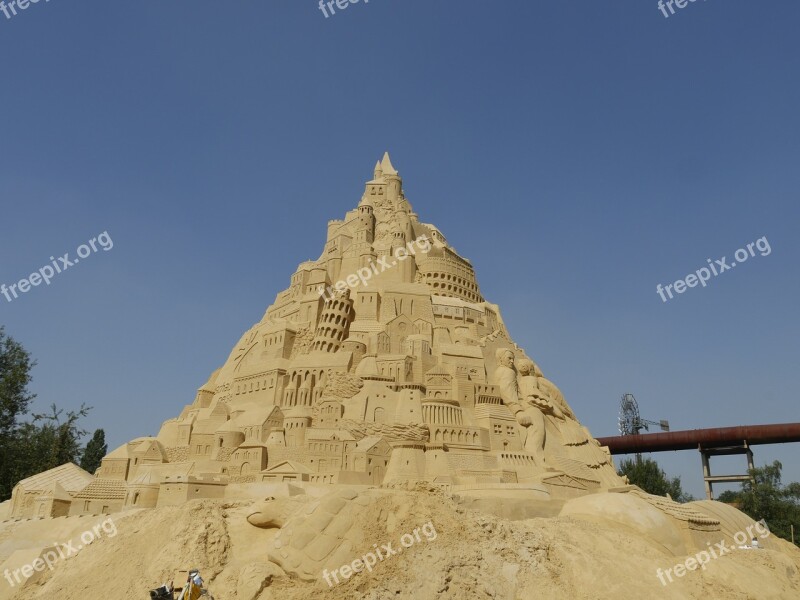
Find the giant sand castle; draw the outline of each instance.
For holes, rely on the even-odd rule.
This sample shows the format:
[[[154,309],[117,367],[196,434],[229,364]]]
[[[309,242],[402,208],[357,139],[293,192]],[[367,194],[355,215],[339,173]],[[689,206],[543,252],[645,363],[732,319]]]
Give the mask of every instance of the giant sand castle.
[[[333,598],[638,598],[649,594],[667,598],[800,597],[800,558],[789,544],[766,536],[759,551],[716,560],[690,577],[663,582],[655,573],[726,539],[732,544],[755,522],[730,506],[708,501],[681,504],[645,493],[618,477],[609,453],[590,435],[558,388],[511,338],[498,307],[483,297],[471,262],[457,253],[437,227],[421,221],[404,194],[401,178],[386,154],[377,164],[355,208],[327,225],[327,238],[319,259],[302,263],[260,321],[243,334],[227,359],[176,417],[165,422],[156,437],[138,438],[108,453],[95,475],[68,464],[18,483],[0,530],[0,569],[45,551],[55,535],[72,536],[93,519],[115,514],[121,536],[100,541],[58,572],[38,574],[14,591],[23,599],[54,591],[66,598],[123,590],[117,597],[137,597],[181,567],[201,566],[222,597],[237,599],[300,598],[322,592]],[[439,532],[436,541],[366,573],[329,580],[330,573],[392,536],[418,529],[426,521]],[[124,563],[109,563],[108,549],[130,558],[135,566],[130,576],[117,576]]]
[[[402,180],[386,154],[376,166],[357,206],[342,219],[329,221],[321,257],[301,264],[259,322],[245,332],[222,367],[215,371],[177,418],[165,422],[156,438],[140,438],[112,451],[103,461],[95,482],[77,494],[70,514],[169,505],[200,497],[223,497],[225,485],[283,481],[382,485],[426,481],[452,491],[476,486],[534,490],[543,497],[570,497],[621,484],[608,455],[582,426],[560,392],[509,335],[498,307],[484,300],[471,262],[457,253],[437,227],[421,222],[403,193]]]

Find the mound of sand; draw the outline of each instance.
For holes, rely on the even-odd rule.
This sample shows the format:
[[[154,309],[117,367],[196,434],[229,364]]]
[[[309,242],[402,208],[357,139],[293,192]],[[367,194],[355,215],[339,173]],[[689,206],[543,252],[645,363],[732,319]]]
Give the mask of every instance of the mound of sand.
[[[353,560],[388,543],[398,552],[378,561],[371,572],[360,572],[329,587],[322,574],[314,581],[303,581],[266,560],[268,550],[279,530],[255,528],[246,521],[260,501],[194,501],[178,507],[134,511],[113,515],[113,528],[100,529],[93,542],[21,587],[0,582],[0,599],[26,600],[45,598],[84,600],[88,598],[147,598],[147,591],[172,578],[176,571],[198,567],[216,600],[387,599],[519,599],[538,598],[576,600],[661,598],[690,599],[800,599],[800,551],[773,537],[766,549],[731,552],[707,563],[705,570],[694,570],[663,585],[656,574],[687,559],[626,522],[578,515],[511,520],[466,507],[459,499],[434,490],[388,490],[358,512],[352,526],[359,530],[363,546],[351,548]],[[13,568],[12,560],[35,556],[38,549],[57,540],[80,539],[81,533],[108,520],[108,516],[4,522],[0,527],[0,569]],[[400,543],[406,533],[414,539],[406,548]]]

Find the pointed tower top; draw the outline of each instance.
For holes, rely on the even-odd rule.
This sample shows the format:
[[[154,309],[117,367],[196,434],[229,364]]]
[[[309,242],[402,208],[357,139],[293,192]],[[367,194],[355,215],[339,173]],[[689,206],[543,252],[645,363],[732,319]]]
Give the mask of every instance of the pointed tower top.
[[[375,166],[374,173],[374,179],[378,179],[381,178],[382,174],[382,170],[381,163],[380,161],[377,161]]]
[[[392,175],[396,175],[398,174],[392,165],[388,152],[385,152],[381,164],[382,171],[384,175],[390,174]]]

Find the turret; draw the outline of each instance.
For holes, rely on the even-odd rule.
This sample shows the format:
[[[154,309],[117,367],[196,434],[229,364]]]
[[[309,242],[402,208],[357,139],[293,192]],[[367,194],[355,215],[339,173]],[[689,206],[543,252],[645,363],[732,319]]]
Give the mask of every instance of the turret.
[[[284,428],[285,442],[287,447],[300,447],[304,445],[306,432],[311,423],[312,418],[311,409],[307,407],[294,407],[286,412],[284,422]]]
[[[373,202],[366,194],[362,199],[358,206],[358,224],[355,231],[354,243],[359,244],[371,244],[374,240],[375,225],[374,206]],[[371,245],[365,249],[369,252]]]
[[[381,163],[381,168],[384,181],[387,183],[387,197],[392,203],[396,203],[402,196],[402,181],[398,173],[392,165],[388,152],[386,152]]]

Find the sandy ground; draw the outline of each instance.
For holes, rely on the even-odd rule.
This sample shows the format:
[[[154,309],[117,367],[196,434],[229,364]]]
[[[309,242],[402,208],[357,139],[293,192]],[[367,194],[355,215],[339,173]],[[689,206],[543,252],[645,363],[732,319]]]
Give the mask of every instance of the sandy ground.
[[[396,554],[379,561],[371,572],[361,572],[330,587],[320,575],[314,582],[301,581],[266,561],[266,549],[275,536],[275,530],[257,529],[245,521],[257,501],[193,501],[181,507],[146,510],[112,515],[114,528],[99,529],[94,541],[26,584],[13,586],[0,579],[0,598],[19,600],[54,598],[61,600],[84,600],[88,598],[148,598],[148,591],[173,577],[176,570],[198,567],[216,600],[298,600],[310,598],[389,600],[408,599],[551,599],[555,600],[642,599],[682,599],[759,600],[800,598],[800,551],[782,543],[780,550],[737,551],[711,561],[704,571],[696,570],[663,585],[656,573],[684,561],[625,526],[570,517],[544,518],[511,521],[465,508],[439,492],[395,491],[359,512],[353,526],[362,529],[363,548],[353,548],[353,560],[386,542],[399,549],[401,536],[432,522],[433,529]],[[13,560],[34,560],[31,548],[79,537],[108,518],[102,516],[0,523],[0,569],[14,568]]]

